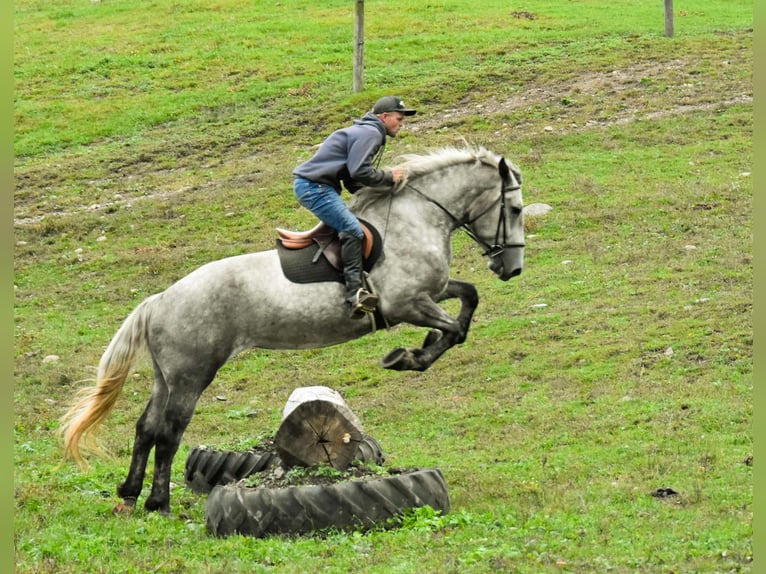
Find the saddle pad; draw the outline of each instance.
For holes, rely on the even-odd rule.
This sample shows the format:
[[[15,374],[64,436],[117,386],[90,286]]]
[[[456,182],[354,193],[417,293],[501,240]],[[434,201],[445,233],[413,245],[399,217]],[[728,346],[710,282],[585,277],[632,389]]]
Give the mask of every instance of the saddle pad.
[[[333,282],[345,283],[342,272],[334,268],[325,257],[320,255],[314,263],[314,258],[320,247],[314,242],[308,247],[301,249],[286,249],[278,238],[276,244],[283,272],[290,281],[298,283]],[[383,254],[382,238],[376,228],[365,221],[365,225],[369,228],[373,236],[373,248],[369,257],[364,260],[364,268],[368,273]]]
[[[289,249],[284,247],[281,240],[277,238],[276,243],[283,272],[288,279],[295,283],[310,283],[334,281],[344,283],[343,275],[329,263],[325,257],[319,257],[316,262],[312,261],[320,246],[314,244],[304,249]]]

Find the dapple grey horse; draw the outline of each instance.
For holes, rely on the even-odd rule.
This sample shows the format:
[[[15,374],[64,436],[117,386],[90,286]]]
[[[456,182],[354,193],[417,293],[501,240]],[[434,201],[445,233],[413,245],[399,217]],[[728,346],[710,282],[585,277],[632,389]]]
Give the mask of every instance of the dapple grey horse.
[[[343,304],[344,286],[339,282],[295,283],[285,278],[276,249],[225,258],[202,266],[161,292],[144,299],[125,320],[101,357],[94,386],[82,389],[62,421],[65,454],[84,465],[81,446],[95,448],[95,432],[113,409],[141,348],[147,348],[153,366],[154,382],[149,403],[137,422],[130,468],[126,479],[116,490],[123,501],[117,509],[133,508],[141,491],[150,452],[154,447],[154,476],[150,494],[144,505],[147,510],[169,513],[171,464],[200,396],[226,362],[245,349],[308,349],[343,343],[373,332],[372,322],[350,319]],[[404,156],[401,165],[408,171],[407,183],[394,190],[364,189],[356,193],[350,205],[354,212],[381,232],[384,256],[369,272],[370,284],[379,295],[379,309],[389,327],[403,322],[430,329],[422,348],[393,350],[382,361],[382,367],[400,370],[425,370],[450,347],[464,342],[479,298],[474,285],[450,278],[451,236],[461,227],[483,248],[490,269],[504,282],[522,272],[525,245],[520,171],[514,164],[483,148],[448,148],[428,154]],[[438,303],[456,297],[461,303],[457,317],[450,316]]]

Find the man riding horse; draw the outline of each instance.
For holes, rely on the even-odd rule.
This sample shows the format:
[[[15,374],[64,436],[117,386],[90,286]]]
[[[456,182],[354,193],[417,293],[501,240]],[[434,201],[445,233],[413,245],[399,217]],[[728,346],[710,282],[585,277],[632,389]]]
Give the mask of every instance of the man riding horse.
[[[110,341],[99,362],[94,384],[81,389],[61,422],[65,454],[84,463],[81,447],[96,446],[96,432],[115,406],[142,348],[150,358],[154,377],[149,402],[137,421],[130,466],[125,480],[116,489],[122,501],[115,509],[120,512],[134,507],[143,487],[150,452],[155,451],[151,492],[143,504],[148,511],[170,512],[170,480],[174,458],[200,397],[223,365],[246,349],[310,349],[340,344],[375,332],[373,322],[351,320],[340,302],[346,289],[336,281],[294,282],[285,275],[277,249],[231,256],[202,265],[161,292],[148,296],[131,312]],[[379,299],[378,307],[389,327],[404,323],[430,330],[420,348],[395,348],[381,359],[384,369],[424,371],[449,349],[465,342],[480,297],[474,284],[450,278],[451,236],[463,228],[487,256],[489,269],[505,282],[523,271],[525,250],[521,172],[512,162],[483,148],[445,149],[426,155],[410,155],[399,165],[401,173],[380,176],[390,183],[406,174],[407,179],[396,194],[382,194],[373,188],[359,188],[350,207],[361,220],[384,230],[385,254],[368,272]],[[453,315],[439,303],[458,299],[459,310]],[[337,189],[327,185],[337,199]]]
[[[357,218],[349,209],[341,197],[342,185],[352,194],[364,186],[373,187],[393,186],[406,178],[406,171],[398,167],[390,170],[377,169],[388,136],[395,137],[403,125],[405,116],[415,115],[416,110],[407,108],[400,97],[388,96],[379,99],[368,113],[348,127],[336,131],[327,137],[313,156],[294,170],[294,191],[299,202],[326,224],[337,230],[341,244],[341,253],[346,291],[345,303],[349,308],[351,318],[360,318],[375,310],[379,297],[365,288],[362,253],[364,232]]]

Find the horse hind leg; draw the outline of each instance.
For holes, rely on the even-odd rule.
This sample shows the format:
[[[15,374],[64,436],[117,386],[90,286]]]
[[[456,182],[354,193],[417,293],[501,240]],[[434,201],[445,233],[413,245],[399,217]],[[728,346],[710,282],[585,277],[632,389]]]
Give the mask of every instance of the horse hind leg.
[[[155,443],[155,437],[163,415],[164,407],[167,399],[168,391],[164,378],[159,368],[155,364],[154,369],[155,381],[149,401],[143,413],[136,424],[135,437],[130,467],[125,481],[117,487],[117,493],[123,500],[123,505],[128,508],[134,507],[142,489],[149,454]],[[116,511],[122,507],[117,507]]]
[[[182,436],[192,417],[199,395],[178,397],[178,393],[171,393],[168,398],[164,417],[155,437],[154,473],[151,492],[144,504],[147,511],[157,511],[166,515],[170,513],[170,482],[173,459],[179,447]]]
[[[184,432],[192,418],[198,400],[204,390],[210,383],[215,375],[215,371],[208,375],[197,374],[196,376],[178,377],[174,384],[170,384],[166,401],[154,435],[154,473],[151,492],[144,504],[147,511],[158,511],[163,514],[170,514],[170,481],[173,460],[178,449]]]

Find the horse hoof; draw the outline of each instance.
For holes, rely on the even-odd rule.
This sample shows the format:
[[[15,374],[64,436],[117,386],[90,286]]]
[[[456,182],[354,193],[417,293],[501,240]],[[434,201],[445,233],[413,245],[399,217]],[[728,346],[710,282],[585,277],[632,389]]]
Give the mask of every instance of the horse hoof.
[[[124,499],[123,502],[118,503],[112,510],[112,514],[117,515],[130,515],[133,511],[135,507],[136,503],[136,499]]]
[[[424,365],[422,361],[418,360],[417,354],[412,351],[401,348],[397,348],[392,351],[381,360],[381,364],[384,368],[398,371],[409,370],[422,371],[426,369],[428,365]]]
[[[395,370],[407,370],[407,365],[408,351],[403,348],[396,348],[387,354],[381,361],[383,368]]]
[[[163,516],[168,517],[172,516],[170,511],[169,504],[165,504],[153,502],[150,497],[144,504],[144,507],[147,512],[155,512]]]

